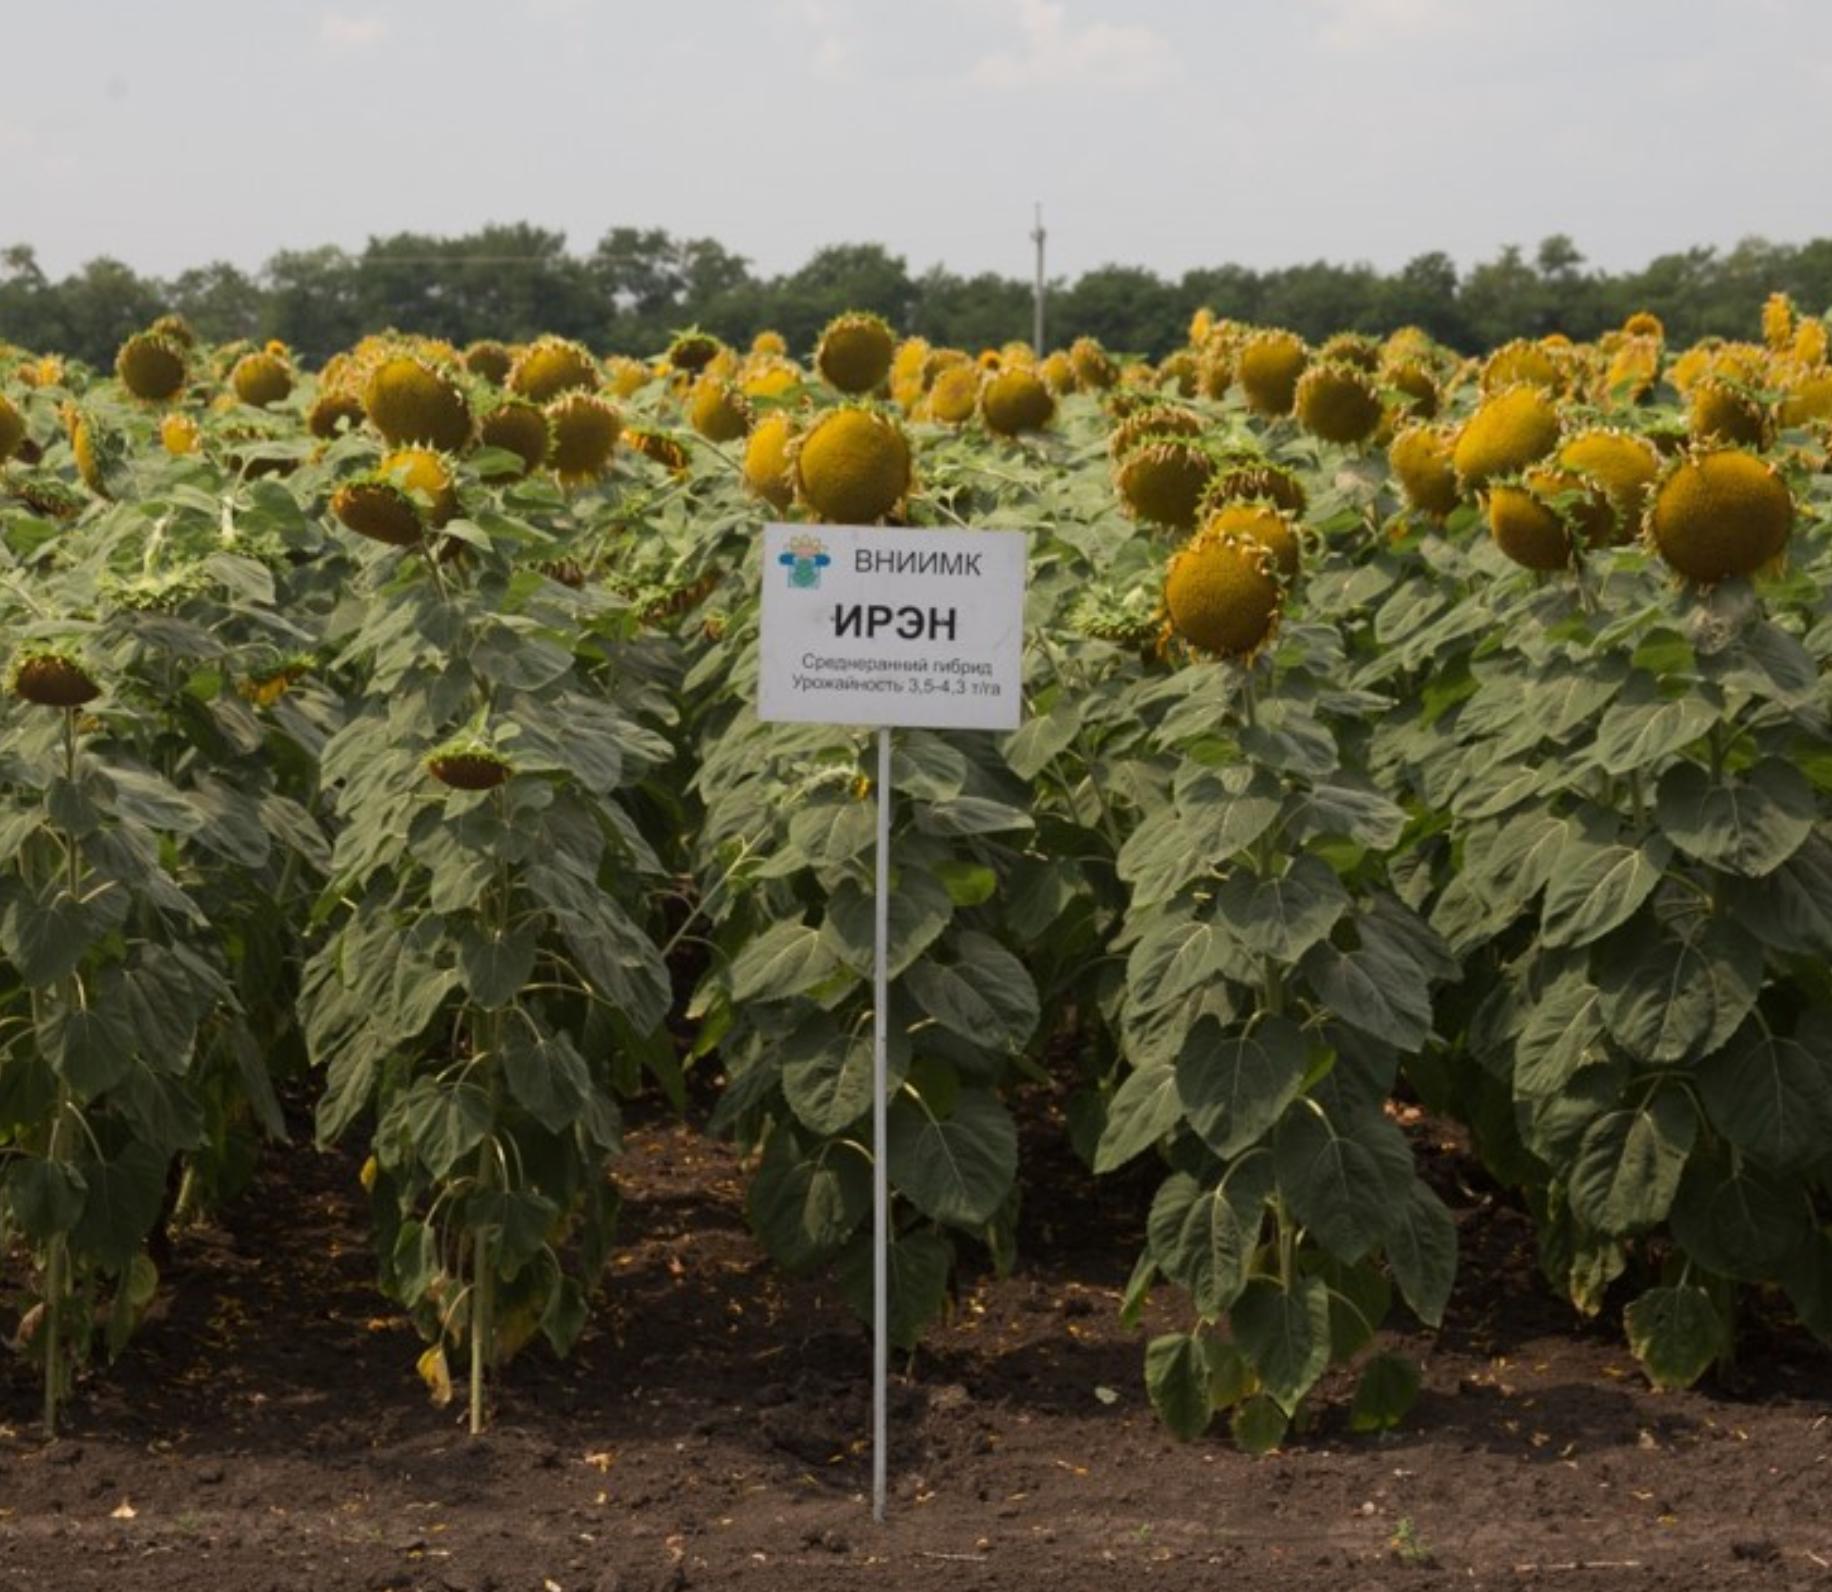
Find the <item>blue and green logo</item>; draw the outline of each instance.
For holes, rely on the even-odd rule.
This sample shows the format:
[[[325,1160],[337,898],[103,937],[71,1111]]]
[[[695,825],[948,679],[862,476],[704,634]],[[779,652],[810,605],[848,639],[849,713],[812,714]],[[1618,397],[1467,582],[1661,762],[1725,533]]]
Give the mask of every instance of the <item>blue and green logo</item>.
[[[788,585],[793,589],[812,590],[820,588],[821,570],[832,562],[820,538],[809,535],[801,535],[790,539],[784,552],[779,555],[778,562],[788,569]]]

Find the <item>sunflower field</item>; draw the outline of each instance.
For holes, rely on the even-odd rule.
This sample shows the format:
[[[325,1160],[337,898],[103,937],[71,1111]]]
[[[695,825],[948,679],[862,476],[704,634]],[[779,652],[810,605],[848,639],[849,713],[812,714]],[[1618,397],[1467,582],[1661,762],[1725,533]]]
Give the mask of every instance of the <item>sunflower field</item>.
[[[1458,1224],[1418,1167],[1404,1120],[1453,1123],[1496,1186],[1532,1216],[1545,1282],[1584,1316],[1607,1316],[1655,1386],[1687,1386],[1736,1355],[1741,1314],[1783,1312],[1832,1341],[1832,546],[1828,324],[1774,296],[1755,340],[1671,347],[1645,312],[1591,345],[1548,336],[1466,359],[1412,330],[1323,341],[1196,315],[1185,347],[1152,366],[1097,347],[940,349],[847,314],[806,351],[767,333],[741,351],[690,328],[651,360],[607,359],[563,338],[465,347],[382,331],[311,371],[281,345],[204,347],[171,316],[125,341],[111,371],[0,345],[0,1328],[42,1378],[44,1426],[123,1348],[162,1287],[161,1261],[301,1128],[357,1148],[379,1289],[421,1332],[420,1376],[479,1430],[518,1353],[566,1353],[612,1284],[623,1111],[647,1095],[742,1146],[749,1220],[769,1257],[869,1307],[873,793],[866,733],[756,719],[759,527],[772,520],[1018,529],[1031,535],[1025,724],[1012,735],[898,733],[890,1015],[893,1342],[909,1350],[950,1306],[958,1268],[1016,1268],[1019,1200],[1076,1201],[1020,1166],[1021,1130],[1057,1135],[1083,1178],[1139,1178],[1149,1218],[1123,1311],[1168,1297],[1183,1327],[1140,1345],[1151,1404],[1180,1437],[1221,1424],[1257,1452],[1312,1420],[1325,1373],[1352,1366],[1354,1430],[1404,1421],[1420,1378],[1378,1335],[1399,1311],[1434,1326],[1456,1286]]]

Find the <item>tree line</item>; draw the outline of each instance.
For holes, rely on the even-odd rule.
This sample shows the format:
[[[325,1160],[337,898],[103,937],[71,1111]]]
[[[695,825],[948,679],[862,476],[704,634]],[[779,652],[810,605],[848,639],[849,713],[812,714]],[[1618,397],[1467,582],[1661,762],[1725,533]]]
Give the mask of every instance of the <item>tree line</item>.
[[[1030,281],[991,273],[963,277],[939,265],[913,275],[905,259],[874,243],[824,247],[797,270],[767,277],[714,239],[679,239],[660,229],[612,228],[587,254],[568,252],[564,234],[519,223],[445,237],[411,233],[372,238],[359,253],[332,247],[280,252],[253,274],[219,261],[160,280],[104,257],[54,281],[23,243],[0,251],[0,340],[106,364],[122,339],[168,310],[179,312],[209,341],[279,338],[315,363],[369,331],[390,327],[465,343],[485,336],[520,341],[544,331],[575,337],[601,353],[653,354],[690,323],[740,345],[768,326],[806,353],[829,318],[846,309],[874,310],[900,331],[971,349],[1030,336],[1032,311]],[[1107,265],[1050,285],[1046,341],[1053,347],[1090,334],[1111,349],[1158,358],[1181,343],[1197,306],[1237,320],[1291,327],[1312,340],[1346,329],[1378,333],[1415,323],[1452,348],[1475,353],[1516,337],[1560,332],[1587,340],[1643,307],[1660,315],[1676,341],[1754,335],[1763,297],[1779,289],[1813,312],[1832,304],[1832,238],[1791,246],[1751,238],[1726,251],[1700,246],[1619,274],[1589,268],[1572,240],[1559,234],[1530,253],[1515,245],[1464,272],[1443,252],[1422,253],[1395,271],[1324,261],[1265,270],[1229,265],[1191,270],[1172,280],[1140,266]]]

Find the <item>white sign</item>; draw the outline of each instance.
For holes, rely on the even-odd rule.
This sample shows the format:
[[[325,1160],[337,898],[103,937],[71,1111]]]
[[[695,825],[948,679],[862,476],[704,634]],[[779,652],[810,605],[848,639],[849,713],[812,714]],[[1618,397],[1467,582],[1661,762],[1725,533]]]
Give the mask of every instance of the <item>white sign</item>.
[[[770,524],[764,529],[759,711],[763,720],[861,725],[1010,730],[1021,724],[1023,615],[1028,549],[1024,532]]]

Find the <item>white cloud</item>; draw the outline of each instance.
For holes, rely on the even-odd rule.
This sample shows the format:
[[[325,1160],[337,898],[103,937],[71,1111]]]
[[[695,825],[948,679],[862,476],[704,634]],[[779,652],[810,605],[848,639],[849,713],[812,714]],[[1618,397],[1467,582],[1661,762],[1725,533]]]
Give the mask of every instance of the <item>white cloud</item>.
[[[1071,22],[1062,0],[999,0],[996,9],[1009,16],[1025,37],[1021,49],[1000,49],[975,61],[968,80],[983,88],[1057,88],[1086,81],[1121,90],[1139,90],[1176,77],[1176,58],[1164,36],[1132,22]]]
[[[1398,39],[1414,39],[1460,30],[1472,20],[1467,0],[1311,0],[1314,7],[1324,13],[1320,37],[1332,49],[1354,52]]]
[[[371,13],[355,16],[331,10],[321,16],[319,33],[322,42],[340,49],[364,49],[379,43],[386,37],[389,30],[387,21],[381,16]]]
[[[1008,15],[1024,37],[1020,49],[995,51],[980,58],[969,72],[970,81],[980,87],[1003,89],[1095,83],[1111,88],[1136,90],[1156,85],[1176,76],[1177,62],[1166,38],[1142,25],[1096,21],[1078,25],[1069,21],[1063,0],[999,0],[998,9]]]
[[[840,81],[857,65],[860,51],[848,0],[783,0],[777,11],[792,26],[808,36],[805,54],[813,76],[826,81]]]

